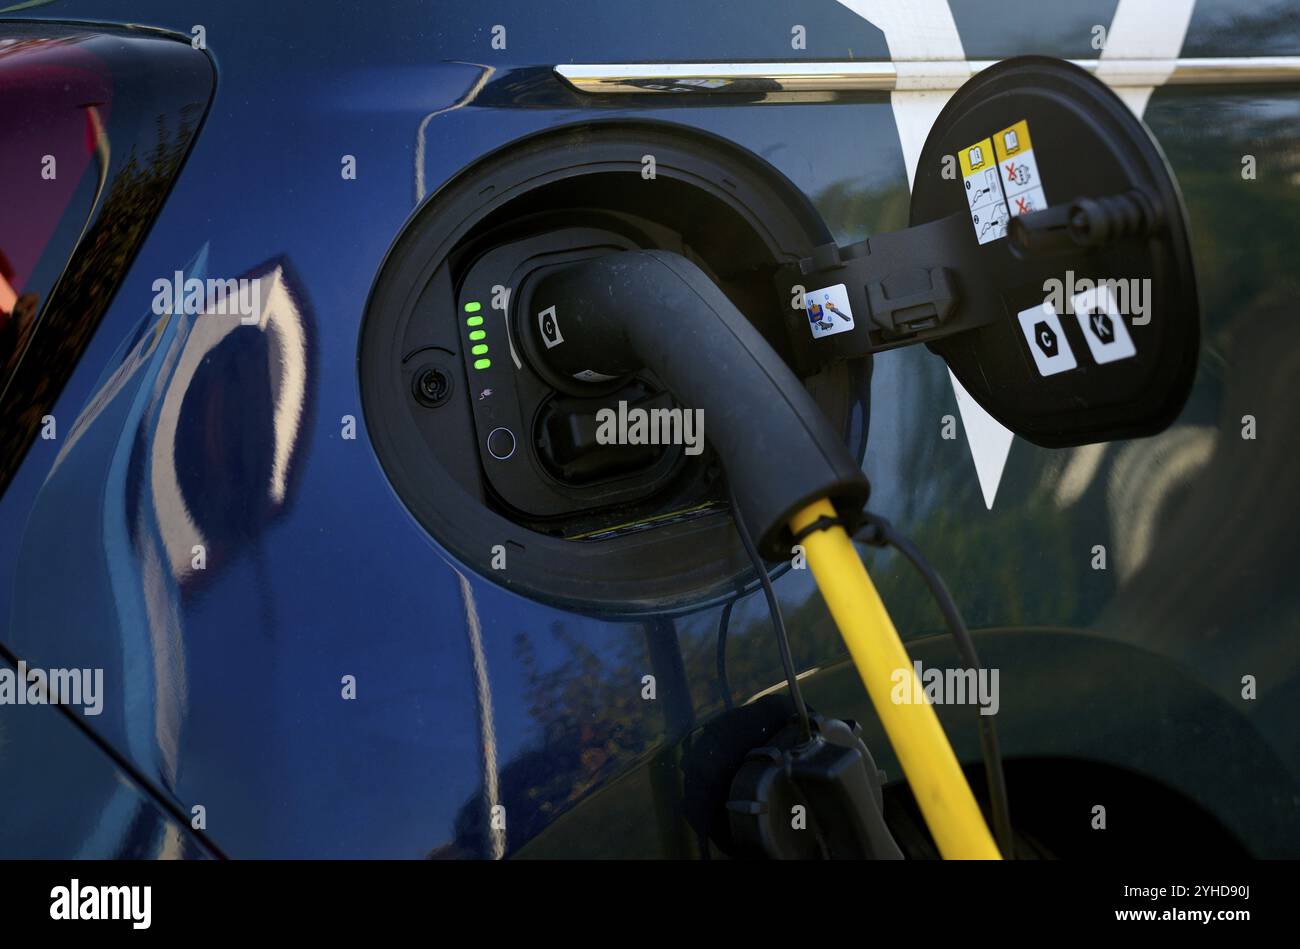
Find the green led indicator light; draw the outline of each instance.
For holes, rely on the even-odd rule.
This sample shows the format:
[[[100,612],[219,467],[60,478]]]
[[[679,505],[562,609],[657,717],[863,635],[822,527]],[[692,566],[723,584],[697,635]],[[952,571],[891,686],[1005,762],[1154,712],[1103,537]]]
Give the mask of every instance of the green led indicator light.
[[[474,368],[480,370],[489,368],[491,365],[491,360],[486,358],[479,359],[474,362]]]
[[[473,345],[471,351],[473,355],[478,356],[486,354],[489,348],[486,344]]]
[[[483,324],[483,316],[470,316],[466,322],[468,326],[473,327],[479,326]]]
[[[482,330],[474,330],[469,333],[469,338],[474,341],[481,340],[486,337],[486,332]]]
[[[472,301],[465,304],[464,310],[468,313],[478,313],[481,309],[481,304],[476,301]]]

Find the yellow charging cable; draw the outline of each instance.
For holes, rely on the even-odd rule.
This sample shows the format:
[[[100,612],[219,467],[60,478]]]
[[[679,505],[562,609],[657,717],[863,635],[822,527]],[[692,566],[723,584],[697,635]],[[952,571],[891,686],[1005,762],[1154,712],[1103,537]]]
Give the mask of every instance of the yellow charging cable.
[[[922,814],[944,859],[1002,859],[932,705],[923,699],[909,703],[895,703],[891,696],[896,671],[912,677],[910,696],[925,695],[905,648],[848,534],[838,524],[808,533],[802,540],[808,563],[906,775]],[[831,502],[822,499],[796,514],[789,524],[796,534],[823,518],[837,517]]]

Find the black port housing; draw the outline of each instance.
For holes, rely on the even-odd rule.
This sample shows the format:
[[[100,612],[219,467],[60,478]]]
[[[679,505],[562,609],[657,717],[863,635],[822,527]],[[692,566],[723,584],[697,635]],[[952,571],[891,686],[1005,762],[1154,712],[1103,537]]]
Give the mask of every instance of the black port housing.
[[[752,571],[728,515],[721,467],[709,450],[688,456],[676,445],[657,452],[630,445],[624,453],[593,453],[582,415],[605,400],[670,398],[652,373],[640,372],[577,396],[544,377],[511,330],[511,314],[534,271],[569,258],[649,248],[682,254],[704,270],[783,358],[790,354],[792,333],[807,332],[803,311],[782,308],[771,294],[773,276],[831,238],[806,196],[763,160],[716,137],[667,123],[616,121],[557,128],[516,142],[488,156],[445,185],[420,208],[395,244],[371,292],[358,353],[368,433],[398,495],[448,554],[487,577],[528,596],[591,612],[624,614],[699,606],[732,592]],[[821,370],[802,382],[859,460],[866,446],[870,357]],[[457,376],[451,397],[433,409],[415,397],[411,378],[432,365]],[[493,551],[506,550],[507,569],[492,570]],[[503,458],[507,440],[499,428],[509,428],[517,450]]]

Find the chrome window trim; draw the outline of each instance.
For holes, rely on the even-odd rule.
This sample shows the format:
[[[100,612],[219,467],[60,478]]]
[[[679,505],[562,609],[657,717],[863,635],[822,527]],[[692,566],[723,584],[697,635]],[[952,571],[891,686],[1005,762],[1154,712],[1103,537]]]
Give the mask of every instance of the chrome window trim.
[[[993,60],[951,61],[926,61],[597,64],[562,64],[554,67],[556,73],[579,92],[590,94],[656,94],[752,92],[799,93],[887,92],[898,90],[955,90],[972,74],[993,64]],[[1160,85],[1208,85],[1300,82],[1300,56],[1270,56],[1266,57],[1183,58],[1173,61],[1165,60],[1088,59],[1071,61],[1094,73],[1104,64],[1103,76],[1111,86],[1128,87]],[[658,84],[686,82],[671,88],[645,88]]]

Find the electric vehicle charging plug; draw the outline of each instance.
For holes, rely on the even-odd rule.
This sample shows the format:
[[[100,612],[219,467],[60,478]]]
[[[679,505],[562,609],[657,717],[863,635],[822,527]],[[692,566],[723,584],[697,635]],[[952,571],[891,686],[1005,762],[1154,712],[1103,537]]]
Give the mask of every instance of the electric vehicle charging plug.
[[[697,265],[678,254],[655,250],[614,253],[549,272],[521,288],[515,323],[527,357],[549,369],[547,375],[573,394],[644,367],[652,370],[683,405],[703,411],[706,436],[723,460],[745,523],[755,531],[759,552],[769,561],[789,558],[792,538],[788,523],[795,514],[818,499],[828,498],[844,522],[855,526],[871,491],[859,466],[794,373],[719,288]]]
[[[808,561],[944,857],[998,858],[999,853],[932,707],[927,703],[900,705],[890,700],[892,670],[912,670],[907,653],[842,524],[858,525],[869,493],[869,483],[795,375],[706,274],[682,256],[657,250],[615,253],[549,272],[521,290],[516,323],[526,354],[571,387],[617,378],[644,366],[654,371],[679,401],[707,412],[708,438],[722,458],[742,521],[760,529],[758,551],[771,561],[786,556],[796,531],[804,538]],[[817,763],[821,777],[807,788],[828,812],[852,813],[861,821],[864,785],[851,757],[846,764]]]
[[[804,742],[794,725],[786,728],[761,747],[751,750],[733,780],[727,807],[731,836],[741,856],[777,859],[903,859],[903,855],[883,817],[883,773],[878,771],[856,723],[816,716],[814,737]],[[791,806],[801,801],[807,804],[809,833],[791,823]]]

